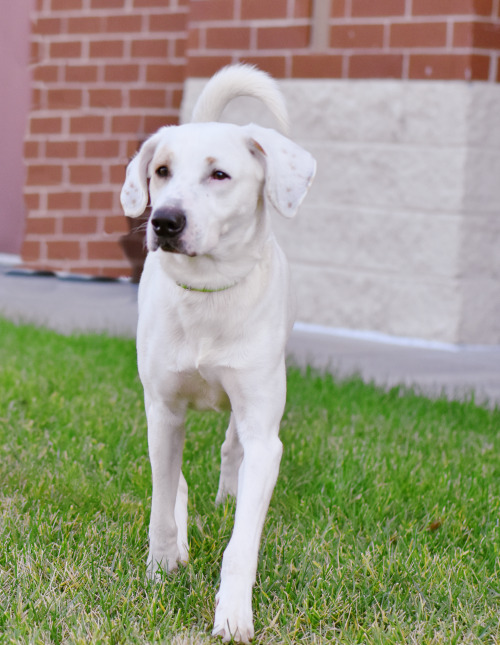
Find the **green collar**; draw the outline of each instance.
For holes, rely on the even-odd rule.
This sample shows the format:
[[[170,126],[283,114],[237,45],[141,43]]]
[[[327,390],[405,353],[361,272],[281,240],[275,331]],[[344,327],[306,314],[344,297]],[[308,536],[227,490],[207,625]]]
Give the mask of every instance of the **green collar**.
[[[229,289],[233,287],[236,283],[225,286],[218,288],[213,289],[207,288],[197,288],[177,282],[177,285],[185,290],[190,291],[205,293],[214,293],[224,291]]]

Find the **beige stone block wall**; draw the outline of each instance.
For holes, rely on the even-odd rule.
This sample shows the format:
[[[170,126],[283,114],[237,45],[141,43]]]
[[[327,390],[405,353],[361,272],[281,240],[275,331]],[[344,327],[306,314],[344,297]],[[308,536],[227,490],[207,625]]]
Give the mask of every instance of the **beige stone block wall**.
[[[458,344],[500,344],[500,86],[486,83],[380,80],[289,80],[279,81],[291,112],[292,138],[310,151],[318,161],[317,177],[298,217],[290,222],[277,217],[274,227],[291,263],[298,299],[298,320],[331,327],[364,330]],[[273,127],[273,122],[256,101],[237,100],[226,111],[224,118],[241,124],[252,121]],[[187,121],[195,100],[206,81],[200,79],[187,80],[182,115]]]

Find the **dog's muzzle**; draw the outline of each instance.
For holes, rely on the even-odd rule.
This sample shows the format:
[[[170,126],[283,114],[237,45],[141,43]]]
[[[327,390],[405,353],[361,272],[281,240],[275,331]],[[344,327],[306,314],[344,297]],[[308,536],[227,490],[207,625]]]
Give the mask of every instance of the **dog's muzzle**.
[[[181,240],[181,236],[186,227],[187,221],[186,216],[183,210],[174,208],[164,208],[153,211],[151,219],[151,225],[156,238],[157,244],[163,251],[177,253],[185,253],[184,246]]]

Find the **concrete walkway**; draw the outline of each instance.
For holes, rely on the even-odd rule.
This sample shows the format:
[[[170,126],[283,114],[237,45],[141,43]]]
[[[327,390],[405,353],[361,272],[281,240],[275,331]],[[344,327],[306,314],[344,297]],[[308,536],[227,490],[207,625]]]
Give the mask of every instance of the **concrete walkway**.
[[[433,397],[442,393],[453,398],[464,398],[474,392],[476,401],[500,406],[500,346],[459,348],[452,346],[427,344],[374,335],[337,331],[299,324],[295,327],[288,348],[290,361],[300,366],[310,365],[344,377],[357,373],[367,382],[373,381],[380,386],[407,385]],[[18,272],[10,267],[0,266],[0,315],[17,322],[28,322],[48,327],[64,334],[76,332],[99,332],[128,337],[134,337],[137,318],[137,286],[126,282],[106,282],[82,279],[34,275]]]

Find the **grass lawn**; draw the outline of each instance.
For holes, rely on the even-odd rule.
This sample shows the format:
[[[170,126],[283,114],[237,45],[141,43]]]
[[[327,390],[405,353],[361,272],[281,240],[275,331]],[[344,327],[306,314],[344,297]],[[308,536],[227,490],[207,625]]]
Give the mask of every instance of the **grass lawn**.
[[[345,382],[290,370],[287,408],[280,433],[285,447],[280,474],[263,535],[254,603],[257,643],[500,643],[500,412],[465,403],[434,401],[397,389],[385,392],[355,379]],[[228,416],[190,413],[183,469],[190,487],[190,563],[158,586],[145,582],[145,564],[151,485],[141,387],[137,377],[134,342],[97,336],[62,337],[52,332],[0,322],[0,643],[212,643],[210,635],[222,553],[232,529],[234,502],[215,509],[220,447]]]

